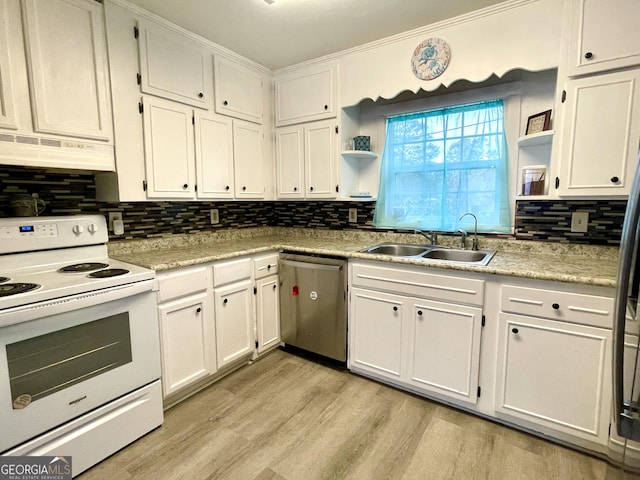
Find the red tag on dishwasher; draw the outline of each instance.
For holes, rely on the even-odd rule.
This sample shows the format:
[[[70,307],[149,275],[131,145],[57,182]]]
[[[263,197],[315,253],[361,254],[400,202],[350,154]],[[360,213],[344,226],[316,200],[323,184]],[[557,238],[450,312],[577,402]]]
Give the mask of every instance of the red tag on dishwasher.
[[[292,287],[292,296],[298,296],[299,294],[299,289],[297,285],[296,285]]]

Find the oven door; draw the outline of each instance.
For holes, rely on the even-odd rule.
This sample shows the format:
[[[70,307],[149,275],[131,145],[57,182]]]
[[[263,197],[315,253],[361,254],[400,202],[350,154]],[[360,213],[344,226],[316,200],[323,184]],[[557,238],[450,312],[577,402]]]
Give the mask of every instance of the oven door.
[[[26,307],[12,314],[0,314],[0,340],[0,453],[151,382],[160,378],[160,362],[156,296],[150,289],[150,282],[149,288],[142,292],[139,284],[127,294],[128,289],[121,287],[110,292],[97,292]],[[20,317],[32,319],[16,323],[11,320]]]

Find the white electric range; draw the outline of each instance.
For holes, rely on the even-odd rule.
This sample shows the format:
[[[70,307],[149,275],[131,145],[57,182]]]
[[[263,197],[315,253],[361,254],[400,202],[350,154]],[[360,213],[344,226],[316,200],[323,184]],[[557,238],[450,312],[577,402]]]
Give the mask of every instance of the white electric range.
[[[163,420],[156,296],[153,290],[155,271],[110,259],[107,252],[108,233],[105,218],[100,215],[61,217],[29,217],[0,219],[0,431],[0,452],[4,455],[55,455],[72,457],[74,476],[161,424]]]

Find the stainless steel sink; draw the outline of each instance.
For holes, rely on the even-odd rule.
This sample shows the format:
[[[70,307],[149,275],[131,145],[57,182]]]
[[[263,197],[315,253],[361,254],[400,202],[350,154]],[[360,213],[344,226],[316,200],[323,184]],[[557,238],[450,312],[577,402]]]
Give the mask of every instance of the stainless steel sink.
[[[397,244],[384,244],[378,245],[364,249],[363,252],[375,254],[395,256],[408,257],[420,256],[429,250],[432,247],[410,244]]]
[[[424,259],[455,263],[463,263],[473,265],[479,265],[483,266],[487,265],[495,253],[495,251],[481,250],[467,250],[448,248],[439,246],[407,244],[385,243],[361,250],[361,252],[374,254],[385,255],[409,258]]]
[[[449,249],[437,248],[437,247],[426,252],[421,256],[425,258],[437,260],[442,260],[452,262],[485,265],[489,262],[495,253],[495,251]]]

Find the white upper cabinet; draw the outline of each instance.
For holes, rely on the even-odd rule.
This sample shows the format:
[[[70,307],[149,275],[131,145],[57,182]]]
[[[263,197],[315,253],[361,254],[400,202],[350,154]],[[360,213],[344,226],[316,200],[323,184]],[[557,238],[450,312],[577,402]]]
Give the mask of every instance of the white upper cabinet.
[[[312,198],[333,198],[337,197],[336,186],[336,123],[332,120],[317,122],[305,125],[305,172],[307,189],[306,196]]]
[[[295,125],[283,127],[276,129],[276,163],[278,198],[336,198],[336,124],[335,120],[329,120],[301,125]]]
[[[108,62],[103,5],[92,0],[3,0],[0,4],[0,128],[3,134],[0,144],[0,164],[94,171],[115,171],[115,166]]]
[[[139,20],[137,25],[138,31],[141,82],[140,87],[143,93],[147,93],[205,109],[210,108],[213,96],[212,65],[212,54],[188,38],[166,27],[144,20]]]
[[[638,139],[640,135],[640,69],[632,70],[577,79],[568,81],[566,87],[566,100],[563,105],[561,149],[557,158],[559,166],[559,176],[556,182],[559,196],[595,196],[628,195],[636,166],[638,146]]]
[[[233,124],[235,176],[235,194],[237,198],[264,198],[265,192],[262,149],[263,135],[262,128],[258,125],[237,120],[233,120]]]
[[[193,198],[195,194],[195,189],[193,177],[194,153],[193,113],[192,108],[181,104],[147,96],[144,100],[144,110],[143,115],[146,176],[147,180],[147,197],[152,198]]]
[[[568,63],[568,74],[572,76],[597,72],[640,64],[640,30],[637,23],[640,18],[640,2],[636,0],[572,0],[571,7],[571,26],[570,49]]]
[[[238,63],[216,56],[215,61],[215,109],[218,113],[261,124],[263,119],[262,84],[261,76],[252,70]]]
[[[239,198],[264,198],[262,146],[263,136],[261,127],[255,124],[232,119],[212,113],[195,110],[190,106],[146,95],[143,99],[143,120],[147,198],[180,199],[231,199],[235,196]]]
[[[9,52],[8,48],[0,48],[0,128],[17,129],[17,121],[15,112],[14,97],[14,90],[10,64]],[[9,19],[8,2],[0,2],[0,44],[5,45],[9,45]]]
[[[337,68],[337,62],[329,62],[298,70],[275,77],[275,126],[280,126],[335,117],[338,109]]]
[[[96,2],[81,0],[23,0],[26,53],[30,84],[34,132],[70,136],[107,141],[112,138],[112,131],[108,85],[108,69],[102,5]]]
[[[304,198],[304,128],[301,124],[291,126],[281,127],[276,129],[276,159],[277,181],[277,192],[278,198]]]
[[[233,141],[233,135],[232,120],[227,117],[206,112],[197,111],[195,117],[196,170],[197,182],[197,198],[233,198],[234,192]]]

